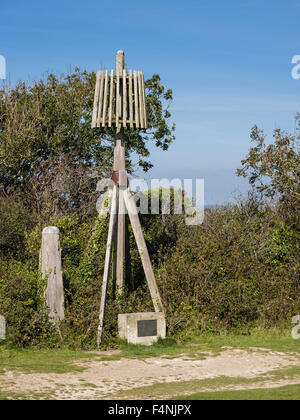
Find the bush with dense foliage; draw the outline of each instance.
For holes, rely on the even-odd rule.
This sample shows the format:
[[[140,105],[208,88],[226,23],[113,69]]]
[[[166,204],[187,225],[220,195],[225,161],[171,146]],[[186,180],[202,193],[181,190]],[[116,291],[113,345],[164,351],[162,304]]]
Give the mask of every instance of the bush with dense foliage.
[[[91,131],[90,126],[94,74],[77,72],[60,81],[53,76],[31,87],[21,84],[0,98],[0,230],[0,313],[8,319],[8,340],[15,345],[58,346],[62,344],[80,348],[95,348],[108,222],[108,217],[97,217],[95,206],[95,183],[98,178],[108,173],[111,164],[112,150],[107,140],[112,133]],[[204,224],[197,226],[186,226],[184,215],[141,215],[141,221],[166,313],[169,334],[177,337],[204,331],[236,330],[246,332],[257,326],[267,328],[290,322],[291,318],[300,312],[299,203],[299,151],[294,137],[276,130],[274,143],[267,146],[262,132],[255,126],[251,135],[256,144],[242,163],[239,174],[248,178],[261,195],[254,194],[237,204],[206,210]],[[104,346],[116,345],[118,313],[153,310],[151,299],[130,225],[128,224],[127,240],[131,252],[127,255],[126,282],[123,298],[117,297],[111,280],[105,318]],[[48,322],[44,299],[45,283],[39,272],[39,254],[42,228],[47,225],[55,225],[60,229],[65,291],[65,319],[57,329]],[[162,105],[173,95],[161,86],[158,77],[154,77],[147,82],[150,123],[149,133],[160,148],[167,149],[173,135],[167,124],[170,114]],[[129,153],[135,151],[140,157],[138,163],[146,169],[152,164],[144,159],[149,154],[146,145],[148,133],[134,133],[131,137],[126,133],[129,146],[127,160],[128,171],[134,170]]]
[[[223,207],[206,211],[204,223],[199,226],[186,226],[183,217],[178,215],[156,216],[150,221],[148,215],[141,218],[167,316],[168,333],[177,336],[204,331],[236,330],[247,331],[256,326],[273,327],[288,321],[300,311],[299,291],[300,287],[299,232],[289,227],[274,208],[260,208],[258,204],[250,200],[230,207]],[[53,223],[60,228],[66,302],[66,319],[61,323],[60,332],[64,343],[75,347],[94,348],[97,328],[108,222],[107,218],[97,218],[89,224],[80,222],[74,215],[51,219]],[[41,232],[36,227],[27,237],[23,258],[27,263],[2,257],[0,272],[0,299],[1,313],[7,317],[9,338],[14,344],[58,345],[61,341],[60,335],[48,324],[43,303],[43,287],[38,268],[38,256]],[[129,226],[131,271],[127,271],[127,279],[123,298],[117,298],[111,280],[108,295],[108,300],[105,320],[104,345],[114,345],[117,332],[117,314],[134,311],[153,311],[152,306],[132,232]]]

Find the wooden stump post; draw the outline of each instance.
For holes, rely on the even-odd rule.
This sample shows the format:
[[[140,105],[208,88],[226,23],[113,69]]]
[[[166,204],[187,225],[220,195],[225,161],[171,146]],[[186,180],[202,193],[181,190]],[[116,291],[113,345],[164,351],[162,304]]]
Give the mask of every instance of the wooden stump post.
[[[6,320],[4,316],[0,315],[0,339],[5,340],[6,338]]]
[[[59,235],[59,229],[56,227],[46,227],[42,233],[41,263],[41,269],[43,277],[47,279],[47,286],[45,294],[47,305],[49,309],[49,321],[56,322],[64,319],[64,300],[63,279],[62,274],[61,253]]]

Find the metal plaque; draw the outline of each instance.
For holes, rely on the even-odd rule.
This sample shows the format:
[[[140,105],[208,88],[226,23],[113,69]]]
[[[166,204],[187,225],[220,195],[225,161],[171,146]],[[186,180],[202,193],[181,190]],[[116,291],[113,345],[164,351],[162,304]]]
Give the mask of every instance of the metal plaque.
[[[141,321],[137,321],[138,338],[139,337],[144,337],[157,336],[157,320],[139,320]]]

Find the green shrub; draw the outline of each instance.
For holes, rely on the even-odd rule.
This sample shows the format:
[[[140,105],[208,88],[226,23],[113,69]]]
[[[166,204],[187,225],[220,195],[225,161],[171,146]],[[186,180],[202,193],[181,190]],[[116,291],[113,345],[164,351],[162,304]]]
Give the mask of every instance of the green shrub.
[[[242,329],[261,323],[266,327],[274,326],[280,322],[290,322],[291,318],[300,311],[299,288],[299,234],[291,230],[278,216],[276,210],[266,209],[249,213],[249,209],[242,206],[234,206],[208,211],[203,225],[194,227],[183,227],[176,245],[162,260],[158,273],[159,284],[163,294],[163,300],[167,311],[169,328],[174,333],[189,329],[194,330]]]
[[[1,259],[0,264],[0,302],[1,314],[6,318],[7,324],[7,331],[8,341],[14,345],[19,346],[35,345],[38,346],[52,346],[58,343],[58,336],[52,325],[48,321],[43,298],[44,285],[38,270],[30,268],[30,264],[25,264],[19,261],[11,260],[5,262]]]
[[[259,207],[248,201],[239,205],[223,207],[207,211],[203,225],[187,227],[182,216],[141,216],[142,224],[166,313],[169,336],[177,337],[207,331],[214,332],[234,330],[245,333],[258,324],[265,328],[274,327],[290,320],[296,314],[300,312],[299,291],[299,232],[286,224],[275,208]],[[63,344],[75,348],[95,349],[108,225],[108,217],[97,218],[88,223],[75,216],[67,216],[51,218],[51,223],[60,228],[65,292],[65,319],[60,326],[60,333],[48,323],[43,298],[45,285],[40,276],[38,264],[42,228],[38,225],[25,237],[24,254],[21,261],[11,258],[1,258],[0,263],[0,312],[8,319],[8,338],[14,344],[20,346],[30,345],[51,346]],[[129,225],[130,265],[122,298],[116,296],[112,279],[110,277],[104,323],[103,346],[118,346],[117,331],[117,313],[152,311],[153,307],[132,231]]]

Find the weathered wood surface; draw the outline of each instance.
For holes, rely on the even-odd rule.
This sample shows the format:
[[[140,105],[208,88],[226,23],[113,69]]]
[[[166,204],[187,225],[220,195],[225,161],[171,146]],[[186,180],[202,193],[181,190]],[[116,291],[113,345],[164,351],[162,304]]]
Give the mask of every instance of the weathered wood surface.
[[[139,103],[139,110],[140,126],[141,128],[145,128],[144,115],[143,106],[144,108],[143,98],[142,85],[142,81],[141,72],[138,72],[138,85]]]
[[[144,74],[145,73],[141,72],[141,76],[142,92],[143,107],[142,108],[144,124],[144,128],[147,128],[147,122],[146,105],[145,87],[144,80]]]
[[[113,274],[113,287],[114,295],[115,297],[115,292],[117,281],[117,234],[118,218],[118,214],[116,214],[116,218],[113,236],[113,253],[112,257],[113,261],[113,268],[112,266]]]
[[[113,190],[112,201],[111,206],[110,217],[108,233],[106,249],[105,261],[103,277],[102,288],[102,292],[100,306],[99,321],[97,337],[97,346],[99,347],[101,343],[105,306],[109,276],[110,267],[111,263],[113,238],[115,227],[117,211],[118,188],[114,185]]]
[[[143,234],[134,198],[131,195],[130,190],[128,187],[124,192],[123,196],[136,241],[141,259],[146,278],[152,299],[155,310],[155,312],[164,312],[163,307],[160,295],[155,278],[151,262],[145,240]]]
[[[114,72],[115,71],[111,70],[110,83],[110,90],[109,105],[109,109],[108,114],[109,112],[108,121],[108,125],[110,128],[112,124],[113,108],[113,97],[114,83],[114,79],[113,74],[114,76]]]
[[[124,287],[124,270],[125,248],[125,208],[123,194],[123,187],[122,183],[126,169],[125,166],[125,148],[122,143],[123,137],[121,133],[118,133],[116,139],[116,144],[114,150],[114,171],[117,171],[119,175],[118,198],[117,209],[118,209],[117,226],[117,231],[116,262],[116,282],[118,295],[121,295]],[[118,51],[116,62],[116,71],[117,75],[123,76],[123,86],[119,101],[122,102],[123,110],[123,114],[120,113],[121,123],[123,122],[123,127],[126,127],[127,115],[127,94],[126,75],[124,55],[123,51]]]
[[[134,127],[133,122],[133,83],[132,72],[130,69],[128,77],[128,86],[129,104],[129,124],[130,128],[132,128]]]
[[[46,227],[42,233],[41,262],[42,277],[47,279],[47,287],[45,292],[47,305],[49,309],[49,319],[54,322],[64,319],[64,300],[63,277],[61,258],[61,254],[59,234],[59,229],[56,227]]]
[[[124,51],[120,50],[118,52],[117,50],[116,61],[116,72],[118,76],[122,75],[123,71],[123,70],[125,67],[125,58]]]
[[[128,118],[130,119],[130,115],[129,117],[127,117],[127,102],[128,98],[127,93],[127,76],[125,68],[123,71],[123,98],[122,96],[123,102],[123,110],[122,108],[123,116],[123,127],[126,128]]]
[[[92,122],[92,127],[97,125],[97,116],[99,99],[100,89],[100,83],[101,73],[102,72],[98,71],[96,77],[96,81],[95,92],[93,109]]]
[[[136,128],[138,128],[140,127],[139,108],[139,95],[135,95],[133,100],[134,102],[135,118],[134,123],[135,121]],[[135,70],[133,75],[134,81],[134,92],[138,92],[138,82],[137,73]]]
[[[105,127],[106,123],[106,117],[108,98],[108,85],[109,81],[108,76],[108,70],[106,70],[105,75],[104,89],[103,104],[102,122],[102,127]]]
[[[110,127],[115,126],[117,130],[127,127],[133,128],[134,127],[143,129],[147,129],[146,101],[144,81],[144,74],[140,71],[134,71],[133,76],[131,70],[128,72],[124,67],[124,53],[119,50],[117,54],[116,75],[113,70],[109,74],[107,70],[97,72],[95,89],[93,113],[92,118],[92,128],[103,127]]]
[[[96,111],[94,112],[96,115],[96,125],[93,126],[97,127],[95,126],[100,127],[101,121],[102,109],[103,99],[103,95],[104,77],[104,71],[100,71],[99,73],[100,73],[99,77],[100,77],[99,89],[98,96],[99,100],[97,104],[96,105]],[[96,97],[96,93],[95,91],[95,95]]]
[[[123,290],[124,284],[124,270],[125,248],[125,207],[123,193],[124,195],[124,189],[127,188],[127,180],[125,164],[125,148],[122,144],[121,135],[119,135],[119,139],[116,140],[116,145],[114,151],[114,171],[117,171],[119,174],[119,188],[118,211],[117,234],[117,252],[116,273],[117,291],[120,296]]]
[[[5,340],[6,338],[6,320],[4,316],[0,315],[0,339]]]

